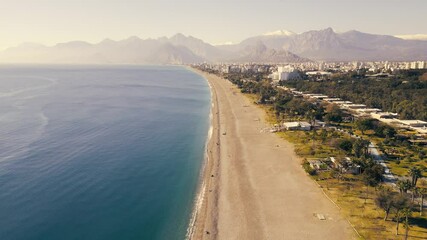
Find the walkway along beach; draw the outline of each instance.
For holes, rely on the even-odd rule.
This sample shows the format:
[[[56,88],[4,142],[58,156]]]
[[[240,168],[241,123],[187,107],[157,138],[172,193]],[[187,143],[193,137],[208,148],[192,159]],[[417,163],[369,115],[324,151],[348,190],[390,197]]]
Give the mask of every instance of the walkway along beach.
[[[207,148],[208,158],[205,166],[200,196],[203,197],[197,210],[193,227],[189,235],[189,239],[340,239],[356,239],[355,234],[346,220],[341,216],[337,207],[330,201],[326,197],[315,183],[307,176],[301,166],[301,162],[295,154],[292,145],[274,134],[262,130],[269,126],[265,121],[265,114],[263,110],[257,107],[234,86],[228,81],[213,75],[194,70],[199,74],[205,77],[210,83],[212,94],[212,118],[213,132]]]

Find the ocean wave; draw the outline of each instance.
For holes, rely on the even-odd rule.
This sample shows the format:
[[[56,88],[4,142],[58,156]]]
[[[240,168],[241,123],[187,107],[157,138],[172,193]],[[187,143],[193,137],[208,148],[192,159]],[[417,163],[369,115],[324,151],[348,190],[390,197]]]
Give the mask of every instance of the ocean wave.
[[[27,154],[30,150],[30,145],[38,140],[42,137],[45,132],[45,130],[49,123],[49,119],[43,112],[39,112],[35,118],[38,119],[37,125],[36,127],[32,127],[33,131],[29,131],[25,133],[25,136],[21,136],[13,140],[9,139],[10,142],[12,143],[11,146],[7,147],[7,150],[3,151],[0,157],[0,162],[2,162],[18,158],[21,158]]]
[[[14,97],[23,93],[25,93],[38,90],[45,89],[49,88],[57,84],[57,79],[41,77],[21,77],[24,78],[34,79],[45,80],[49,82],[47,84],[31,87],[24,88],[22,89],[14,90],[6,92],[0,92],[0,98]]]
[[[205,169],[208,165],[210,161],[208,151],[209,151],[208,146],[209,142],[210,142],[213,135],[213,113],[214,105],[213,98],[212,87],[209,81],[207,81],[210,89],[211,106],[209,117],[210,124],[207,137],[205,144],[205,162],[202,167],[200,176],[202,183],[196,196],[190,220],[188,225],[186,234],[185,239],[188,240],[192,239],[194,233],[197,217],[202,207],[205,198],[206,188],[206,182],[204,179]]]

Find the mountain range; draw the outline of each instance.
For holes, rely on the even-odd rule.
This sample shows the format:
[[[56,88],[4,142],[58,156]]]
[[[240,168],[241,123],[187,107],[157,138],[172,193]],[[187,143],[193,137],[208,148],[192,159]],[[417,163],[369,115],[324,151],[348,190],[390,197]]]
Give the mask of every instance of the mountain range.
[[[194,37],[177,34],[169,38],[165,37],[154,39],[143,39],[134,36],[120,41],[115,41],[107,39],[95,44],[79,41],[60,43],[50,47],[38,44],[26,43],[0,52],[0,63],[68,63],[125,64],[183,64],[205,62],[236,62],[271,63],[302,62],[314,60],[327,61],[379,61],[383,60],[398,61],[427,60],[427,40],[419,40],[405,39],[387,35],[370,34],[357,31],[350,31],[339,34],[330,28],[321,30],[314,30],[298,34],[284,30],[268,33],[246,39],[237,44],[227,45],[212,45]]]

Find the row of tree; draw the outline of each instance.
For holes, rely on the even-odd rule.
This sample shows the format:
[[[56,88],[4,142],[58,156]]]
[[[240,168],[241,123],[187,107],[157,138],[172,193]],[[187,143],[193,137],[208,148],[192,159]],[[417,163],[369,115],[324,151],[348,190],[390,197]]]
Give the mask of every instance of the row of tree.
[[[394,219],[396,222],[396,235],[398,234],[399,228],[399,224],[403,218],[403,222],[405,231],[405,239],[407,238],[409,229],[409,221],[416,206],[415,201],[415,197],[420,197],[419,206],[419,213],[420,217],[423,214],[424,198],[427,193],[427,182],[423,180],[420,184],[417,185],[418,181],[422,176],[422,170],[416,167],[412,167],[408,172],[410,179],[404,179],[398,180],[396,184],[400,192],[395,192],[392,188],[388,187],[381,187],[375,199],[375,204],[385,211],[384,221],[387,221],[389,215],[393,210],[394,214]],[[409,195],[408,191],[412,192]]]
[[[319,82],[315,81],[306,81],[296,80],[283,82],[286,86],[293,87],[301,91],[305,91],[315,93],[320,93],[337,97],[357,103],[363,103],[370,107],[383,109],[385,111],[396,112],[404,119],[414,119],[427,120],[427,81],[423,80],[422,76],[423,72],[415,72],[411,73],[403,72],[394,77],[383,79],[376,79],[360,77],[359,75],[349,74],[340,75],[328,81]]]

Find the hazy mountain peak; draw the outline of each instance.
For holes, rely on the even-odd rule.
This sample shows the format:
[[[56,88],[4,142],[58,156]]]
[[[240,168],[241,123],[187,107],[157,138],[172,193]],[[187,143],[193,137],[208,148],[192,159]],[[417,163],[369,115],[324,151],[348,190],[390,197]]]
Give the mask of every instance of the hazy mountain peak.
[[[115,41],[109,38],[105,38],[104,40],[100,41],[100,43],[104,43],[102,42],[106,43],[115,42]]]
[[[234,60],[234,62],[298,62],[310,59],[326,61],[376,61],[380,60],[397,61],[427,60],[427,41],[422,41],[423,37],[427,39],[427,35],[404,35],[394,36],[365,33],[354,30],[342,33],[336,33],[332,28],[313,30],[298,34],[285,30],[277,31],[249,38],[238,44],[224,46],[214,46],[194,37],[178,33],[169,38],[165,37],[154,39],[140,39],[136,35],[120,41],[114,41],[110,39],[106,39],[96,44],[92,44],[81,41],[74,41],[47,47],[39,44],[28,43],[0,52],[0,62],[7,63],[112,63],[152,64],[157,63],[192,63],[204,61],[222,62]]]
[[[114,44],[117,42],[111,39],[107,38],[103,40],[98,43],[100,45],[109,45]]]
[[[149,63],[166,64],[180,64],[193,63],[202,62],[205,60],[199,56],[194,54],[191,50],[184,46],[176,46],[170,43],[164,43],[147,59]]]
[[[198,42],[203,43],[201,42],[205,43],[200,39],[196,38],[190,35],[187,36],[181,33],[178,33],[169,38],[169,40],[174,41],[172,42],[177,41],[191,41]]]
[[[122,41],[126,42],[135,42],[143,40],[137,36],[132,36],[128,38]]]
[[[285,30],[276,30],[278,31],[268,32],[263,34],[263,36],[292,36],[297,34],[291,31]]]
[[[260,39],[252,44],[245,46],[243,50],[235,53],[235,56],[240,56],[232,58],[234,62],[240,62],[263,63],[279,63],[294,62],[298,62],[309,61],[308,59],[304,59],[288,51],[282,49],[278,49],[268,48]]]
[[[60,43],[56,44],[56,47],[63,48],[81,48],[93,46],[93,45],[87,42],[81,41],[69,41],[71,42]]]
[[[348,30],[350,31],[340,32],[341,33],[362,33],[362,32],[355,30]]]
[[[316,32],[318,32],[324,34],[336,34],[334,30],[330,27],[323,29]]]
[[[169,38],[169,40],[175,43],[181,43],[190,41],[195,42],[203,42],[202,40],[195,38],[191,36],[187,36],[181,33],[178,33]]]
[[[180,33],[176,33],[176,34],[169,38],[172,39],[180,39],[187,38],[184,34]]]
[[[37,43],[31,42],[25,42],[16,47],[23,48],[33,48],[46,47],[45,45]]]

